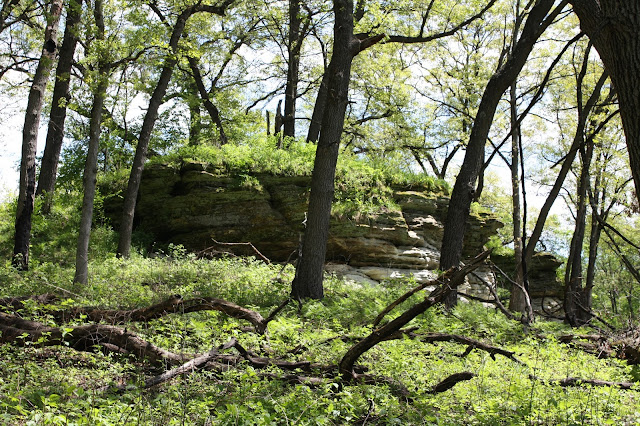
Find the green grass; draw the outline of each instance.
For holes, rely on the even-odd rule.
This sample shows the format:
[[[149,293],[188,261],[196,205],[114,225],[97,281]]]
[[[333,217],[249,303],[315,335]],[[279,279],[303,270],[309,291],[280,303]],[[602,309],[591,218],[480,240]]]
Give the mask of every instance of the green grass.
[[[640,384],[632,392],[606,387],[562,388],[551,381],[568,377],[632,382],[638,373],[621,360],[598,358],[558,342],[556,336],[572,331],[561,324],[540,322],[526,332],[520,323],[508,320],[500,313],[469,302],[448,313],[434,307],[410,322],[422,332],[456,333],[513,351],[524,364],[476,350],[463,357],[466,347],[453,343],[426,344],[408,339],[380,343],[358,361],[373,374],[404,382],[413,395],[411,403],[399,399],[387,385],[343,385],[336,379],[312,388],[267,378],[245,363],[221,373],[202,371],[179,377],[150,391],[136,388],[144,379],[157,373],[145,363],[126,356],[80,353],[68,347],[0,346],[0,424],[17,425],[35,424],[122,425],[220,424],[225,425],[281,424],[518,425],[638,424],[640,420]],[[294,272],[292,266],[269,265],[251,258],[198,259],[178,246],[171,246],[160,256],[149,258],[134,250],[130,260],[115,259],[115,234],[98,220],[91,248],[90,279],[87,287],[72,284],[75,232],[79,210],[78,197],[71,192],[58,199],[51,215],[35,219],[31,269],[21,273],[10,268],[13,205],[7,204],[0,207],[0,255],[5,259],[0,270],[0,297],[53,293],[61,299],[56,306],[41,307],[27,302],[19,315],[55,326],[50,310],[71,306],[89,306],[130,308],[145,307],[178,293],[186,299],[205,295],[225,299],[267,315],[288,295]],[[371,332],[370,323],[386,305],[415,284],[411,279],[394,280],[375,286],[359,286],[328,275],[325,280],[325,300],[288,305],[269,325],[268,336],[244,330],[248,324],[216,312],[173,314],[145,323],[127,323],[122,326],[157,345],[175,352],[202,353],[235,337],[246,348],[265,356],[335,365],[355,341]],[[443,393],[432,395],[428,391],[449,374],[470,371],[477,376]],[[102,391],[109,384],[130,384],[130,389],[120,393]],[[424,296],[420,293],[391,312],[390,319]],[[61,327],[83,324],[81,318]],[[277,375],[283,373],[273,367],[266,371]]]
[[[401,380],[415,396],[412,403],[401,401],[384,385],[339,386],[335,382],[313,388],[264,379],[257,370],[245,365],[220,374],[198,371],[146,392],[133,388],[119,395],[99,390],[110,383],[138,383],[150,374],[144,365],[123,357],[78,353],[69,348],[0,347],[0,419],[7,424],[335,424],[363,423],[367,415],[373,424],[626,424],[640,422],[640,406],[637,392],[595,387],[565,388],[528,378],[532,375],[548,380],[572,376],[621,381],[632,380],[630,367],[618,360],[601,360],[557,342],[545,327],[525,333],[519,323],[506,320],[501,314],[472,303],[461,305],[449,315],[434,308],[412,322],[424,332],[435,331],[462,334],[513,350],[524,364],[478,351],[459,357],[466,347],[452,343],[426,344],[407,339],[383,343],[366,353],[360,361],[371,373]],[[370,330],[368,325],[381,308],[413,283],[400,281],[375,287],[359,287],[327,276],[327,298],[306,303],[300,312],[292,305],[270,324],[268,337],[240,330],[246,324],[216,312],[170,315],[146,324],[127,324],[128,329],[158,345],[174,351],[203,352],[236,336],[243,346],[258,352],[267,347],[270,356],[323,363],[336,363],[352,343],[328,339],[339,336],[365,336]],[[146,305],[177,292],[188,298],[203,294],[219,297],[253,308],[266,315],[287,295],[288,287],[273,280],[280,275],[289,282],[293,270],[246,259],[197,260],[189,257],[181,259],[147,259],[137,256],[127,261],[111,259],[92,264],[91,285],[74,290],[80,298],[66,303],[133,307]],[[447,375],[471,370],[477,377],[441,394],[431,395],[426,392]],[[30,308],[21,313],[27,318],[47,319],[46,313]],[[32,287],[25,283],[22,293],[31,293]],[[292,356],[291,349],[302,346],[301,352]],[[38,271],[31,271],[29,279],[38,279]],[[69,282],[64,280],[55,284],[63,289]],[[536,338],[537,332],[544,333],[548,338]],[[20,284],[13,291],[21,294]],[[560,327],[554,332],[567,331]]]
[[[444,332],[460,334],[515,351],[523,366],[498,355],[494,358],[476,349],[462,358],[465,347],[454,343],[425,344],[408,339],[382,343],[364,355],[359,362],[373,373],[403,382],[415,396],[412,402],[401,401],[386,385],[344,386],[329,382],[318,387],[294,386],[262,377],[260,372],[245,364],[218,374],[204,371],[177,378],[157,388],[141,392],[134,387],[152,373],[145,364],[126,357],[79,353],[68,347],[0,346],[0,424],[27,424],[154,425],[165,424],[364,424],[490,424],[635,424],[640,421],[640,403],[637,391],[590,387],[568,388],[529,378],[531,374],[549,381],[570,376],[618,381],[633,381],[631,368],[620,360],[602,360],[557,342],[554,336],[568,331],[563,325],[542,323],[526,333],[519,323],[507,320],[502,314],[473,303],[459,305],[450,315],[434,307],[410,323],[422,332]],[[63,305],[84,305],[131,308],[149,305],[177,293],[186,298],[213,295],[254,309],[266,316],[288,294],[294,268],[266,264],[250,258],[198,259],[173,246],[167,256],[150,259],[135,253],[128,261],[108,256],[92,261],[90,284],[81,288],[71,285],[71,267],[44,262],[36,264],[29,272],[19,273],[6,266],[2,272],[3,296],[53,292],[63,298]],[[268,337],[241,330],[248,323],[214,312],[169,315],[146,324],[131,323],[124,326],[159,346],[175,351],[204,352],[235,337],[246,348],[268,356],[330,364],[336,363],[355,340],[344,342],[337,336],[364,336],[371,331],[369,324],[384,306],[415,284],[410,280],[396,280],[376,286],[357,286],[327,275],[325,300],[306,302],[299,312],[296,306],[288,306],[269,326]],[[477,376],[441,394],[431,395],[428,390],[449,374],[468,370]],[[45,309],[28,303],[20,315],[42,321],[52,321]],[[100,390],[111,383],[130,383],[131,389],[120,394]],[[422,296],[416,296],[392,313],[393,317]],[[296,355],[290,352],[296,347],[302,348]]]

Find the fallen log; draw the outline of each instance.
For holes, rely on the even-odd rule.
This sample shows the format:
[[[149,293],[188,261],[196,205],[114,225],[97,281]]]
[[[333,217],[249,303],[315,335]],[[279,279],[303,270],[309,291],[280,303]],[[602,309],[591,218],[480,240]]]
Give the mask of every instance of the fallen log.
[[[174,353],[158,347],[123,329],[110,325],[94,324],[60,328],[47,326],[39,322],[27,320],[11,315],[0,312],[0,343],[11,343],[21,346],[31,345],[39,347],[65,345],[77,350],[87,352],[95,352],[99,349],[126,354],[130,354],[141,360],[145,359],[154,364],[161,364],[168,363],[173,364],[182,363],[188,356]]]
[[[546,380],[530,374],[530,379],[540,381],[546,384],[555,384],[564,387],[581,387],[586,385],[602,387],[616,387],[620,389],[640,391],[640,388],[637,383],[631,382],[615,382],[596,379],[588,379],[573,377],[569,377],[562,379],[554,379]]]
[[[21,310],[25,307],[25,302],[32,301],[40,305],[44,305],[54,303],[59,300],[57,296],[53,294],[49,293],[43,293],[45,294],[38,295],[18,297],[12,297],[0,298],[0,311],[7,312],[17,312]]]
[[[559,336],[558,340],[575,348],[591,354],[599,358],[611,358],[613,357],[624,360],[630,365],[636,365],[640,364],[640,331],[634,329],[612,334],[567,335]]]
[[[181,295],[174,295],[166,300],[148,307],[129,310],[117,309],[102,309],[90,307],[76,307],[51,313],[57,321],[67,322],[80,317],[93,322],[105,322],[111,324],[123,324],[127,322],[145,322],[162,317],[168,314],[179,313],[186,313],[210,310],[220,311],[233,318],[246,320],[252,324],[258,333],[263,334],[266,330],[267,321],[258,312],[248,309],[226,300],[209,297],[203,297],[184,300]]]

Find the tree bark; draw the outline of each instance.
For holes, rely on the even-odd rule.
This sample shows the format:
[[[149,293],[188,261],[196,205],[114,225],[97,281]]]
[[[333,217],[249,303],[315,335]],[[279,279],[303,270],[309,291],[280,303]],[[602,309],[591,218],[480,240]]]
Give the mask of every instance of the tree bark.
[[[585,301],[583,296],[582,251],[586,227],[587,205],[587,191],[590,184],[590,168],[593,151],[593,142],[591,141],[581,149],[582,165],[578,187],[578,201],[574,232],[571,241],[570,249],[565,276],[565,284],[564,307],[566,320],[570,325],[575,327],[585,324],[591,319],[590,306],[585,306]]]
[[[620,112],[628,150],[632,175],[635,183],[636,195],[640,194],[640,121],[638,117],[640,110],[640,46],[640,2],[624,0],[570,0],[579,19],[582,30],[588,35],[599,54],[610,76],[619,98]]]
[[[40,118],[47,83],[57,52],[57,35],[59,19],[62,11],[63,0],[54,0],[51,5],[44,36],[44,45],[29,94],[23,130],[22,149],[18,202],[17,206],[15,227],[14,248],[12,263],[17,269],[26,270],[28,269],[32,217],[34,206],[36,179],[36,161],[37,141]]]
[[[49,212],[52,201],[52,195],[55,188],[59,158],[63,141],[67,106],[70,99],[69,89],[70,83],[70,75],[74,54],[78,40],[77,32],[82,10],[82,4],[80,0],[70,0],[68,8],[63,39],[60,49],[49,121],[47,135],[36,192],[36,196],[47,194],[41,211],[45,214]]]
[[[172,32],[169,44],[170,51],[167,56],[158,81],[150,100],[140,133],[126,192],[124,201],[117,254],[122,257],[128,257],[130,252],[131,238],[136,202],[142,174],[153,129],[158,115],[158,111],[164,97],[175,66],[178,60],[178,43],[184,31],[188,19],[194,14],[200,12],[208,12],[223,16],[225,9],[236,0],[225,0],[221,5],[215,6],[203,5],[198,3],[185,9],[178,17]]]
[[[98,68],[96,77],[97,83],[93,91],[94,95],[90,121],[88,150],[83,177],[83,200],[76,254],[76,266],[74,282],[84,285],[88,284],[88,256],[95,197],[97,176],[97,163],[101,131],[102,115],[108,84],[109,73],[111,68],[106,53],[102,52],[99,56]],[[94,9],[94,15],[98,32],[98,41],[105,41],[105,31],[102,0],[95,0]]]
[[[531,315],[528,311],[530,307],[529,297],[525,286],[523,258],[523,238],[521,214],[520,187],[520,161],[519,163],[520,153],[519,149],[520,141],[520,127],[518,123],[516,83],[514,82],[510,89],[510,104],[512,129],[511,130],[512,146],[511,165],[512,201],[512,214],[514,246],[515,274],[513,280],[519,285],[513,285],[511,291],[509,303],[509,310],[519,312],[529,317],[528,322],[532,319]]]
[[[598,254],[599,245],[602,233],[602,226],[598,219],[600,217],[606,218],[607,212],[597,210],[601,207],[601,202],[604,202],[605,192],[600,188],[603,169],[599,169],[589,198],[592,211],[591,217],[589,243],[588,260],[585,284],[583,291],[583,300],[586,306],[590,308],[592,305],[592,291],[595,283],[596,265]]]
[[[199,96],[195,95],[198,91],[197,85],[195,81],[190,81],[188,84],[188,93],[185,97],[186,102],[189,112],[189,130],[188,145],[192,146],[196,146],[200,144],[201,140],[202,120]]]
[[[295,115],[299,76],[300,54],[304,36],[301,32],[301,28],[302,20],[300,14],[300,0],[289,0],[289,31],[287,48],[288,52],[287,80],[285,90],[285,97],[283,123],[283,135],[287,137],[295,138]]]
[[[334,180],[341,136],[343,129],[348,97],[352,60],[357,53],[356,48],[358,41],[353,34],[353,0],[334,0],[335,23],[334,28],[334,48],[330,64],[328,68],[327,101],[322,123],[322,131],[318,143],[313,170],[306,228],[301,252],[292,286],[292,297],[297,299],[308,298],[321,299],[323,295],[323,270],[326,253],[331,209],[334,193]]]
[[[484,148],[498,103],[502,95],[515,79],[524,65],[537,39],[550,24],[564,6],[566,2],[562,3],[547,17],[553,5],[553,0],[539,0],[530,11],[521,35],[510,57],[490,79],[484,91],[472,129],[464,160],[454,186],[449,205],[445,225],[440,262],[440,269],[445,270],[458,265],[461,259],[463,240],[471,203],[476,197],[476,185],[484,160]],[[457,302],[457,296],[455,291],[450,293],[445,303],[447,307],[452,308]]]
[[[512,204],[512,213],[514,248],[515,272],[514,281],[519,285],[513,285],[510,296],[509,305],[510,310],[525,314],[530,303],[527,303],[528,296],[524,282],[523,253],[523,237],[521,215],[520,184],[520,152],[519,148],[521,141],[520,124],[518,120],[517,97],[517,84],[514,80],[510,87],[510,108],[511,130],[511,164]],[[513,53],[523,17],[520,11],[520,1],[516,2],[515,23],[513,33],[513,38],[511,48]]]
[[[319,138],[322,125],[323,117],[326,106],[328,91],[328,83],[329,77],[328,70],[325,70],[316,99],[310,125],[308,131],[307,142],[316,144]]]

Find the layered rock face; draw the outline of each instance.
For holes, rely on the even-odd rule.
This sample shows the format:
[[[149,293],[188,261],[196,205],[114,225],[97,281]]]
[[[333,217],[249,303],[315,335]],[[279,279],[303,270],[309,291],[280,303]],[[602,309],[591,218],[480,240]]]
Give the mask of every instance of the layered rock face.
[[[561,266],[562,262],[556,258],[553,254],[545,252],[541,252],[534,255],[527,269],[527,274],[529,286],[529,292],[534,309],[548,313],[554,314],[559,317],[563,316],[562,309],[562,302],[564,294],[564,288],[563,284],[557,277],[557,269]],[[494,253],[491,256],[492,262],[505,273],[509,276],[515,275],[515,263],[513,255],[507,256]],[[511,283],[503,276],[497,276],[497,284],[505,288],[511,289]]]
[[[221,242],[250,242],[267,257],[275,261],[285,261],[297,248],[303,230],[309,192],[310,178],[263,175],[246,175],[230,176],[207,170],[204,165],[197,163],[186,163],[178,170],[163,166],[153,165],[144,170],[136,213],[136,225],[155,235],[159,241],[178,243],[191,250],[201,250],[215,245],[214,240]],[[448,197],[398,187],[392,196],[400,209],[391,210],[383,207],[379,213],[364,216],[332,218],[327,256],[327,260],[359,266],[390,266],[413,269],[432,269],[437,267],[443,228],[442,221],[446,213]],[[471,215],[463,255],[472,256],[480,252],[483,246],[502,224],[489,213]]]
[[[282,262],[295,257],[303,231],[309,191],[310,178],[251,174],[231,176],[220,171],[208,170],[204,164],[186,163],[178,170],[157,164],[146,168],[142,180],[136,214],[136,226],[153,234],[157,241],[181,244],[191,251],[212,249],[250,255],[256,254],[248,245],[221,245],[216,243],[249,242],[271,261]],[[431,279],[439,263],[439,251],[448,201],[445,196],[407,188],[395,188],[392,196],[398,208],[383,208],[376,214],[332,217],[327,253],[328,269],[357,281],[380,280],[412,273],[419,282]],[[482,251],[483,246],[502,224],[489,213],[475,213],[470,216],[467,228],[463,256],[472,257]],[[495,281],[490,269],[478,270],[466,289],[476,294],[485,294],[483,279],[493,285]],[[111,205],[113,219],[119,218],[116,204]]]

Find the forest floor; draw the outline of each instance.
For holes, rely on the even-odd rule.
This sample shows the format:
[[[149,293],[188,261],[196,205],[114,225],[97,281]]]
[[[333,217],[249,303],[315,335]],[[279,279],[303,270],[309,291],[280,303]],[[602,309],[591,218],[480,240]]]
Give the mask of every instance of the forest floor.
[[[594,343],[603,332],[590,328],[573,330],[558,322],[537,320],[530,328],[476,302],[460,303],[451,313],[431,304],[396,333],[361,353],[347,376],[340,368],[342,359],[357,345],[426,300],[423,290],[416,292],[386,314],[374,328],[375,319],[390,304],[416,286],[412,279],[395,280],[375,286],[359,286],[328,275],[324,300],[286,303],[294,268],[268,264],[251,258],[201,259],[175,249],[171,256],[151,258],[134,255],[129,261],[110,258],[91,265],[91,285],[82,288],[72,285],[73,268],[41,263],[26,274],[6,269],[0,274],[6,298],[2,300],[0,362],[0,422],[6,424],[89,424],[93,425],[148,424],[558,424],[640,424],[640,370],[607,342]]]

